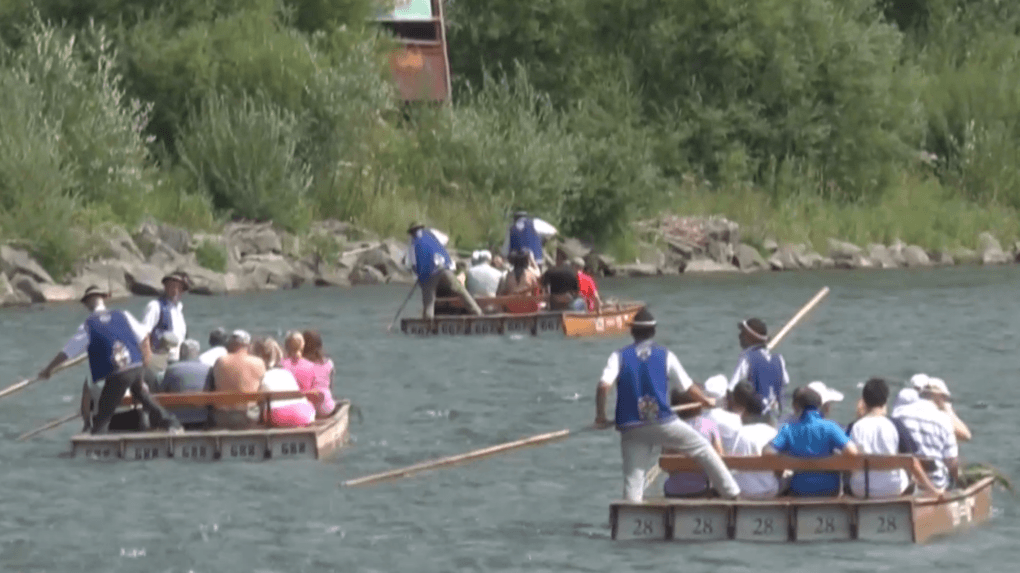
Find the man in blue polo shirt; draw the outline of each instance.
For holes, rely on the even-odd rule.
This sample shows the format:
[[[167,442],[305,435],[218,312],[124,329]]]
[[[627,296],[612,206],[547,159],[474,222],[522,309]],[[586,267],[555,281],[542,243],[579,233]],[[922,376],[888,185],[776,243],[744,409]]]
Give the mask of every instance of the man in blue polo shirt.
[[[803,458],[824,458],[837,453],[848,456],[858,456],[858,450],[837,423],[824,419],[819,411],[822,401],[818,393],[807,387],[801,387],[796,390],[793,397],[793,406],[797,419],[781,428],[778,434],[771,442],[770,449],[776,452]],[[840,490],[840,478],[838,473],[830,472],[794,472],[790,483],[789,494],[796,496],[830,496],[838,494]]]

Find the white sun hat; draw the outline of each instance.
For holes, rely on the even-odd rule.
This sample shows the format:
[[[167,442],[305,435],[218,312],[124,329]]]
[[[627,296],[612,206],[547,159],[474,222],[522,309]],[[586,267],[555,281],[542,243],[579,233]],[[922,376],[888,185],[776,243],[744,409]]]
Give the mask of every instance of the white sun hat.
[[[929,392],[940,394],[947,396],[952,396],[944,380],[940,378],[931,377],[924,389]]]
[[[928,384],[931,378],[926,374],[922,373],[918,373],[913,375],[910,379],[910,386],[916,390],[920,391],[925,388]]]
[[[720,374],[717,374],[704,381],[704,392],[707,397],[718,399],[725,398],[728,387],[728,381],[724,375]]]
[[[806,386],[820,395],[823,405],[832,402],[840,402],[845,398],[843,393],[829,387],[823,381],[813,381]]]

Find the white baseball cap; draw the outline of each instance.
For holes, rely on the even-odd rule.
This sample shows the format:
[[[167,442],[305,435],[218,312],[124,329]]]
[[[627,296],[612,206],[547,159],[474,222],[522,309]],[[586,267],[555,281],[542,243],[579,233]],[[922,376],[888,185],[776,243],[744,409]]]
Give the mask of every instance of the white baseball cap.
[[[910,381],[910,385],[916,390],[920,391],[928,385],[930,378],[927,374],[922,373],[918,373],[911,376]]]
[[[717,374],[704,381],[704,392],[707,397],[718,399],[725,398],[728,387],[728,381],[724,375],[720,374]]]
[[[933,393],[940,394],[947,396],[952,396],[944,380],[940,378],[930,377],[927,384],[924,389],[925,391]]]
[[[806,386],[816,392],[821,398],[822,404],[833,402],[841,402],[844,398],[844,394],[827,386],[824,382],[818,381],[813,381]]]

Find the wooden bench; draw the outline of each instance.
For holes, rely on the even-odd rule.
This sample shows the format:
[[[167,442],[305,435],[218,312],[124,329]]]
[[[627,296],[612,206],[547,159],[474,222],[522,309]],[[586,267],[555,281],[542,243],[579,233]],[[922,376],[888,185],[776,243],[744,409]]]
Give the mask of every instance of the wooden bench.
[[[836,472],[902,470],[911,471],[916,458],[908,455],[877,455],[847,456],[833,456],[822,458],[799,458],[778,454],[765,454],[761,456],[723,456],[723,461],[731,471],[831,471]],[[703,470],[696,460],[683,455],[674,455],[668,454],[660,457],[659,466],[665,472],[699,472]]]
[[[218,407],[235,406],[254,402],[260,404],[268,404],[275,400],[282,400],[306,398],[310,400],[317,399],[321,393],[317,391],[304,392],[300,391],[266,392],[246,393],[214,391],[216,392],[164,393],[156,393],[150,394],[159,404],[167,408],[195,407],[214,406]],[[124,406],[131,406],[137,402],[130,396],[125,396],[120,403]]]

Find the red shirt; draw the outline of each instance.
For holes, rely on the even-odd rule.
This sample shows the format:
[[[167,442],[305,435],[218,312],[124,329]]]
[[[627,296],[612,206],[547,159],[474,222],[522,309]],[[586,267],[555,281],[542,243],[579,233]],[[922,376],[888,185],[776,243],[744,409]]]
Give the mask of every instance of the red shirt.
[[[598,295],[597,287],[592,277],[580,270],[577,273],[579,293],[586,301],[589,312],[595,309],[595,301]]]

